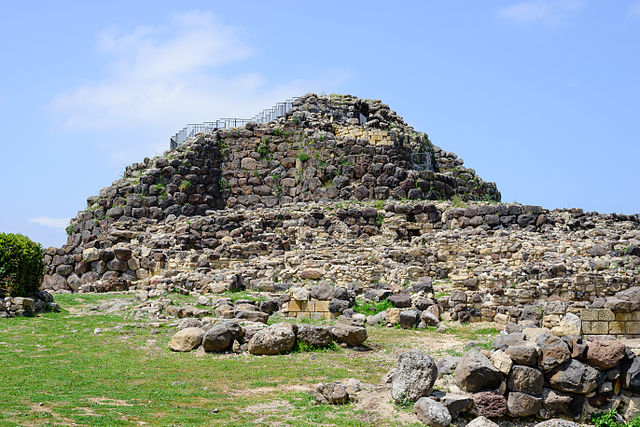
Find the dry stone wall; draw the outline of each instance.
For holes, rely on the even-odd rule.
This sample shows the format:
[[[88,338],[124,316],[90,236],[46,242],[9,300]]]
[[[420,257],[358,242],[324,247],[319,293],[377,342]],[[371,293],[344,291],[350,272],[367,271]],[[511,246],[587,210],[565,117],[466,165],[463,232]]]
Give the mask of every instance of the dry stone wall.
[[[461,312],[464,319],[494,320],[504,324],[526,322],[533,314],[525,307],[535,304],[549,327],[556,327],[565,314],[596,306],[600,299],[640,284],[640,223],[639,216],[589,213],[578,209],[549,211],[538,206],[496,203],[501,197],[494,184],[482,181],[460,158],[433,145],[425,134],[417,132],[380,101],[367,101],[348,96],[303,96],[286,116],[266,124],[200,134],[161,157],[128,166],[123,177],[87,200],[89,205],[72,220],[68,242],[61,248],[48,248],[45,257],[47,268],[42,288],[60,291],[102,291],[158,287],[217,292],[246,288],[279,293],[293,284],[308,285],[319,279],[346,286],[354,282],[367,287],[389,287],[394,294],[428,277],[439,288],[438,303],[456,319]],[[428,153],[433,171],[414,162]],[[568,304],[564,312],[557,311],[555,299]],[[457,196],[455,203],[442,200]]]

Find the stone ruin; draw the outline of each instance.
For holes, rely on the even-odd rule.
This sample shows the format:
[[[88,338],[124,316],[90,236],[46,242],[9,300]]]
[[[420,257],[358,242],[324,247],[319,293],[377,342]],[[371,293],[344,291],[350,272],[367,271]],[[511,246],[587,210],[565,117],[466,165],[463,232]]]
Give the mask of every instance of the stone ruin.
[[[123,177],[87,200],[87,206],[70,222],[68,244],[45,250],[46,274],[41,287],[46,290],[76,292],[163,288],[181,289],[187,292],[221,292],[238,289],[285,293],[290,288],[304,288],[323,281],[350,291],[352,298],[328,293],[321,299],[307,297],[282,301],[287,314],[298,317],[328,317],[341,314],[357,297],[378,300],[394,294],[406,294],[411,285],[427,281],[436,286],[430,297],[451,319],[494,321],[505,324],[533,322],[537,326],[557,327],[567,313],[584,317],[585,334],[638,335],[637,308],[617,304],[604,326],[590,309],[605,309],[616,293],[640,285],[640,221],[637,215],[600,214],[576,209],[548,210],[541,207],[501,203],[496,184],[483,181],[456,156],[434,145],[425,134],[414,130],[384,103],[342,95],[319,96],[311,94],[296,99],[290,111],[271,122],[199,134],[164,155],[128,166]],[[416,308],[414,302],[399,308]],[[351,292],[355,284],[362,290]]]
[[[67,243],[60,248],[47,248],[42,289],[54,292],[96,292],[136,290],[150,296],[172,291],[196,294],[219,294],[227,291],[248,290],[269,294],[268,302],[214,300],[215,315],[263,324],[251,330],[244,328],[236,341],[225,342],[225,349],[247,350],[251,339],[275,310],[289,317],[340,318],[362,325],[384,324],[406,328],[436,327],[442,319],[464,322],[492,321],[514,335],[546,327],[573,352],[576,337],[594,340],[605,336],[640,338],[640,220],[637,215],[602,214],[574,209],[547,210],[539,206],[501,203],[497,185],[484,181],[458,157],[434,145],[425,133],[417,132],[379,100],[363,100],[347,95],[308,95],[296,99],[288,113],[270,122],[198,134],[161,156],[126,167],[124,177],[87,199],[87,206],[71,221]],[[145,309],[156,316],[201,317],[197,309],[184,310],[159,299]],[[212,339],[203,324],[182,334],[189,350]],[[386,302],[392,307],[366,318],[353,312],[353,304]],[[541,393],[538,389],[530,403],[537,408]],[[509,395],[497,390],[509,409]],[[584,362],[584,355],[571,355],[569,359]],[[624,363],[633,359],[627,350]],[[606,382],[595,383],[599,392]],[[511,374],[502,372],[501,382]]]

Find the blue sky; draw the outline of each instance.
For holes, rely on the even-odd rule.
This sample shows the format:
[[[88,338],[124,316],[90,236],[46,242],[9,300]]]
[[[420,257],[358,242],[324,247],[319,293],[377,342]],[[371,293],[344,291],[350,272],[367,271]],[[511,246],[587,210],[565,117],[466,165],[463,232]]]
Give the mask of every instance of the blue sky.
[[[248,117],[280,100],[309,92],[328,93],[337,92],[384,100],[418,130],[427,132],[434,143],[459,155],[486,180],[496,181],[505,201],[541,205],[547,208],[574,207],[603,212],[638,213],[640,209],[639,185],[640,133],[640,0],[618,1],[577,0],[453,1],[252,2],[172,1],[49,2],[0,0],[0,47],[4,63],[0,69],[0,113],[2,144],[0,232],[20,232],[47,246],[59,246],[67,239],[63,228],[92,195],[119,177],[126,165],[166,150],[169,136],[188,122],[199,122],[225,116]]]

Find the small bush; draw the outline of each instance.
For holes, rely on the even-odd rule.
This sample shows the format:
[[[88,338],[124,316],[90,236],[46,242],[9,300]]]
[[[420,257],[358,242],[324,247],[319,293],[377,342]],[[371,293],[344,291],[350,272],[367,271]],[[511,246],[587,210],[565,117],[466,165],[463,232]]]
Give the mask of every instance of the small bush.
[[[354,312],[366,315],[374,315],[381,312],[385,310],[393,307],[392,303],[385,299],[378,302],[360,302],[356,303],[353,307]]]
[[[40,244],[31,241],[28,237],[18,234],[10,234],[0,233],[0,296],[7,294],[11,296],[26,296],[35,292],[39,289],[44,273],[43,250]]]
[[[463,199],[458,195],[454,195],[451,199],[451,200],[455,207],[462,208],[466,207],[467,206]]]
[[[296,157],[303,163],[307,162],[309,160],[309,156],[307,153],[303,152],[299,152]]]
[[[592,414],[591,418],[591,422],[597,427],[636,427],[640,426],[640,416],[637,416],[632,420],[628,422],[624,422],[619,414],[618,416],[616,409],[612,409],[606,412],[596,413]]]
[[[337,351],[341,350],[339,346],[336,343],[332,341],[328,346],[324,347],[316,347],[303,342],[297,339],[290,353],[313,352],[324,352]]]

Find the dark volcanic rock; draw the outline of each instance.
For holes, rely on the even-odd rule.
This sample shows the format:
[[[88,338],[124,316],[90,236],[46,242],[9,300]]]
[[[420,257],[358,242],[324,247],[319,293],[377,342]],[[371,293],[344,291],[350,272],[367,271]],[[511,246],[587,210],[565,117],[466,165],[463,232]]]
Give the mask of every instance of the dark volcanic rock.
[[[461,389],[470,392],[475,392],[483,390],[488,390],[496,388],[501,382],[503,378],[502,374],[492,363],[487,357],[478,350],[474,348],[464,355],[457,365],[455,373],[457,383]]]

